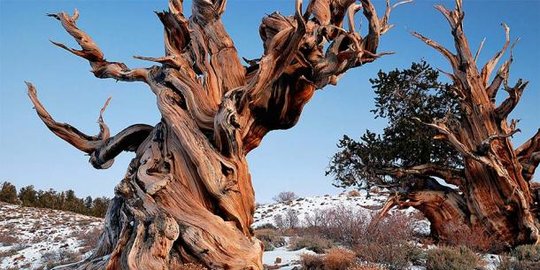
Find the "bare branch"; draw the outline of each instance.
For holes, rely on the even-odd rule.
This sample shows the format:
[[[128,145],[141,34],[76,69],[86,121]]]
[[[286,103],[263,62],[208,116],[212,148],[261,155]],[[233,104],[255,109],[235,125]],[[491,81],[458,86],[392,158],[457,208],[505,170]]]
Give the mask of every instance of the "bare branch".
[[[194,0],[192,6],[193,17],[203,25],[220,19],[222,14],[224,13],[227,1],[225,0]]]
[[[354,19],[354,15],[360,10],[361,10],[362,6],[358,4],[353,4],[351,5],[350,5],[347,11],[348,22],[349,26],[349,32],[353,33],[357,31],[356,30]]]
[[[362,0],[360,5],[355,4],[353,0],[312,0],[302,16],[301,1],[296,1],[295,16],[284,16],[278,13],[272,13],[264,18],[259,30],[264,47],[264,54],[259,61],[250,63],[248,78],[249,82],[246,89],[251,110],[257,120],[249,123],[249,131],[244,134],[244,147],[249,150],[259,142],[262,136],[271,130],[290,128],[296,123],[304,106],[310,99],[316,89],[320,89],[329,84],[336,84],[342,74],[348,70],[374,61],[378,58],[391,52],[377,53],[379,38],[388,29],[387,24],[390,11],[397,6],[411,1],[404,1],[387,7],[386,16],[380,20],[374,7],[369,0]],[[361,9],[369,24],[368,34],[363,38],[356,30],[353,16]],[[349,23],[349,31],[342,28],[343,20],[347,14]]]
[[[503,139],[511,137],[515,134],[521,131],[520,129],[515,129],[515,125],[511,126],[512,130],[509,133],[505,134],[493,134],[491,135],[487,138],[482,141],[477,147],[475,152],[480,155],[484,156],[487,155],[491,148],[491,145],[493,141],[499,139]]]
[[[515,46],[518,42],[520,38],[517,38],[512,45],[510,49],[510,54],[508,60],[504,62],[504,63],[500,68],[491,83],[486,90],[489,97],[492,101],[494,103],[495,103],[495,99],[499,89],[500,89],[502,83],[503,84],[504,83],[506,88],[506,84],[509,78],[509,75],[510,67],[513,61],[513,50]]]
[[[100,113],[98,119],[98,123],[100,127],[100,131],[97,137],[103,140],[108,139],[110,136],[110,131],[103,119],[103,114],[109,104],[112,97],[109,97],[106,101],[102,108],[101,107]]]
[[[453,69],[455,70],[458,68],[458,64],[456,56],[446,48],[437,42],[426,37],[421,34],[416,32],[412,32],[412,35],[416,37],[422,41],[429,46],[433,48],[442,54],[450,63]]]
[[[540,128],[539,128],[533,137],[532,137],[516,149],[515,152],[516,156],[521,157],[528,156],[533,152],[540,151]]]
[[[363,50],[375,53],[379,44],[379,40],[383,32],[382,32],[387,25],[381,24],[381,22],[378,18],[374,7],[370,1],[365,0],[361,0],[362,5],[363,9],[363,13],[369,23],[368,33],[362,41],[362,46]]]
[[[505,42],[502,49],[498,52],[496,53],[494,57],[489,60],[482,69],[481,72],[481,77],[484,83],[484,85],[487,85],[492,72],[495,67],[500,59],[504,54],[510,43],[510,28],[504,23],[500,24],[502,25],[505,31]]]
[[[56,122],[41,103],[38,98],[37,91],[34,86],[30,82],[26,82],[28,89],[28,95],[30,98],[39,117],[50,130],[59,137],[72,145],[76,148],[84,152],[89,153],[93,152],[99,145],[102,139],[97,136],[90,136],[83,133],[69,124],[61,123]]]
[[[486,91],[488,95],[488,96],[492,101],[494,104],[498,91],[503,83],[504,82],[508,80],[510,67],[514,58],[511,55],[510,57],[501,67],[494,78],[491,83],[487,88]]]
[[[180,57],[180,56],[191,41],[190,32],[188,28],[188,20],[184,18],[183,14],[179,11],[178,7],[170,3],[170,12],[165,11],[161,12],[155,12],[164,26],[164,35],[165,51],[167,56],[173,56]]]
[[[472,55],[468,41],[463,31],[463,27],[462,23],[464,18],[464,13],[462,9],[462,0],[456,0],[456,5],[454,10],[449,10],[441,5],[436,5],[435,8],[440,11],[450,24],[454,41],[456,52],[456,60],[458,64],[458,68],[454,70],[460,70],[465,71],[465,69],[470,69],[466,72],[472,73],[471,72],[475,73],[479,71],[476,70],[476,64]]]
[[[508,98],[503,101],[495,110],[496,117],[500,120],[504,120],[509,115],[519,102],[520,99],[524,90],[528,84],[528,81],[523,82],[520,78],[517,83],[512,87],[508,87],[505,82],[505,89],[509,94]]]
[[[381,29],[380,32],[381,35],[385,33],[392,28],[395,25],[389,24],[389,18],[392,10],[401,5],[413,2],[413,0],[408,0],[400,1],[392,5],[390,4],[390,0],[386,0],[386,8],[385,13],[383,17],[380,22]]]
[[[154,128],[152,126],[140,124],[131,126],[125,129],[115,136],[110,137],[109,129],[103,120],[103,113],[109,103],[110,97],[106,102],[100,111],[98,122],[101,130],[97,136],[88,136],[69,124],[56,122],[41,103],[38,98],[36,89],[32,84],[27,82],[28,94],[35,108],[38,115],[45,125],[56,135],[76,148],[91,155],[90,162],[96,169],[104,169],[108,168],[112,165],[114,157],[123,151],[135,151],[138,146],[150,133]]]
[[[484,37],[481,42],[478,49],[477,50],[476,54],[475,52],[474,61],[476,62],[481,51],[485,42],[486,38]]]
[[[114,62],[109,62],[105,60],[104,55],[92,38],[76,26],[76,21],[79,16],[78,10],[75,10],[74,15],[70,17],[69,15],[63,12],[55,14],[48,14],[48,16],[53,17],[60,21],[65,30],[75,39],[82,49],[83,50],[76,50],[68,47],[61,43],[50,41],[55,45],[68,51],[80,57],[87,59],[92,67],[92,71],[97,78],[111,78],[122,81],[146,81],[148,74],[148,69],[129,69],[124,63]]]
[[[124,129],[114,136],[102,141],[102,142],[90,155],[90,162],[95,169],[106,169],[112,166],[115,157],[123,151],[128,151],[135,152],[142,143],[151,133],[154,128],[153,126],[142,124],[135,124]]]
[[[186,66],[184,61],[174,56],[170,55],[169,56],[157,57],[134,56],[132,56],[136,59],[147,61],[156,62],[161,64],[170,66],[176,68],[178,68]]]
[[[461,142],[453,132],[447,127],[445,119],[441,119],[437,120],[433,123],[429,123],[423,122],[418,118],[414,117],[413,119],[428,126],[436,129],[440,134],[435,137],[435,139],[444,139],[448,141],[454,148],[456,150],[462,154],[467,158],[471,158],[486,165],[486,166],[493,167],[493,165],[489,159],[485,156],[476,154],[477,149],[472,149],[467,146]]]
[[[454,29],[460,26],[462,22],[463,19],[462,4],[461,0],[456,0],[456,6],[455,10],[450,10],[445,7],[441,5],[436,5],[435,8],[436,9],[443,14],[444,17],[446,18],[452,29]]]
[[[297,1],[295,16],[295,24],[287,20],[289,22],[289,26],[283,29],[272,37],[271,42],[265,42],[269,45],[265,50],[266,54],[261,59],[259,63],[259,68],[254,78],[248,87],[255,100],[259,99],[258,96],[277,80],[281,76],[283,71],[288,67],[296,54],[306,30],[304,18],[300,12],[301,7],[297,4],[302,2],[298,0]],[[269,27],[274,27],[273,25],[269,25]],[[282,16],[277,14],[274,16]]]
[[[444,139],[448,141],[452,145],[453,145],[456,150],[466,156],[470,157],[474,156],[473,151],[463,144],[456,136],[447,126],[444,120],[437,120],[433,123],[428,123],[421,121],[419,118],[415,117],[413,119],[423,124],[433,128],[437,130],[441,134],[436,137],[436,139]]]

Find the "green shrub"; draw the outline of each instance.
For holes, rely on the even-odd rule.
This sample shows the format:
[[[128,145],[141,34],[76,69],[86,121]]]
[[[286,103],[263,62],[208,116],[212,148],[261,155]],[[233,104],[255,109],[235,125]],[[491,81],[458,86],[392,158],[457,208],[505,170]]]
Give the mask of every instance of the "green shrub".
[[[256,237],[263,243],[264,247],[264,251],[271,251],[278,247],[283,247],[286,243],[285,239],[274,229],[256,229],[254,232]]]
[[[330,248],[325,255],[317,255],[305,254],[301,255],[301,259],[302,269],[309,270],[337,270],[354,269],[357,260],[355,255],[352,251],[342,248]]]
[[[333,242],[322,237],[315,236],[311,235],[304,236],[298,237],[293,238],[288,247],[292,250],[298,250],[304,248],[313,251],[317,253],[324,253],[328,249],[334,246]]]
[[[414,246],[404,241],[398,241],[392,244],[388,243],[371,242],[356,246],[354,249],[358,257],[365,261],[375,263],[383,264],[389,269],[393,270],[404,269],[408,266],[410,261],[417,261],[421,254],[420,250]]]
[[[430,250],[427,252],[426,261],[426,270],[471,270],[480,268],[482,266],[483,262],[480,257],[467,247],[462,246],[460,247],[442,247]]]

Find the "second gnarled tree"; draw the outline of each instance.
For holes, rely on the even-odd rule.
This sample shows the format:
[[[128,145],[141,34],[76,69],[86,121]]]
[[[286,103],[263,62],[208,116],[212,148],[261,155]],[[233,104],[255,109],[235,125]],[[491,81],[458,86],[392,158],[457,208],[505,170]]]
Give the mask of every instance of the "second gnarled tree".
[[[91,164],[98,169],[110,168],[116,155],[123,151],[133,151],[137,155],[131,162],[125,176],[115,189],[116,195],[108,211],[105,229],[95,253],[88,259],[68,268],[91,269],[176,269],[183,263],[193,262],[202,264],[212,269],[262,269],[262,246],[250,231],[254,210],[254,193],[245,155],[257,146],[269,131],[289,128],[295,125],[305,104],[310,100],[315,90],[337,82],[339,76],[349,69],[374,61],[381,55],[376,53],[380,36],[391,28],[387,21],[392,7],[388,2],[384,16],[379,19],[370,0],[311,0],[303,12],[302,0],[297,0],[295,16],[285,16],[274,13],[263,18],[260,33],[264,46],[264,52],[260,59],[247,60],[248,66],[242,66],[236,50],[221,21],[226,4],[224,0],[194,0],[191,18],[184,18],[182,0],[169,0],[169,11],[156,13],[164,25],[165,57],[136,57],[161,64],[148,68],[130,69],[124,63],[108,62],[95,42],[75,24],[79,13],[70,16],[65,13],[51,14],[80,45],[82,50],[73,49],[59,43],[54,44],[88,60],[96,77],[145,82],[155,95],[162,120],[155,126],[140,124],[130,126],[112,137],[102,117],[106,104],[101,111],[99,119],[100,133],[96,136],[89,136],[66,124],[56,122],[39,102],[35,88],[29,83],[29,94],[39,116],[51,131],[80,150],[89,154]],[[355,30],[354,15],[361,10],[368,23],[367,34],[363,35]],[[349,29],[345,30],[342,23],[349,16]]]
[[[389,115],[393,130],[386,130],[384,140],[369,131],[359,143],[346,137],[341,143],[343,150],[334,157],[329,172],[335,174],[342,185],[358,184],[358,176],[371,185],[391,188],[395,193],[384,207],[379,218],[383,216],[393,207],[416,207],[430,220],[433,233],[443,239],[451,237],[448,224],[463,225],[480,230],[502,245],[489,247],[495,249],[530,243],[539,243],[538,189],[531,180],[540,161],[540,130],[521,146],[515,148],[511,141],[512,135],[518,132],[516,120],[507,121],[508,116],[518,103],[527,83],[520,80],[512,86],[508,83],[510,66],[513,60],[511,52],[509,59],[502,64],[493,77],[492,72],[510,45],[509,28],[503,23],[506,39],[502,49],[498,52],[480,69],[477,65],[477,58],[482,46],[473,54],[463,29],[464,14],[461,1],[457,0],[455,10],[449,10],[442,6],[435,6],[449,22],[456,52],[452,52],[438,43],[418,33],[412,34],[438,51],[448,60],[453,70],[447,74],[453,82],[449,85],[435,83],[437,76],[434,70],[422,64],[414,64],[408,71],[383,73],[374,81],[379,92],[378,104],[398,104],[408,108],[383,108],[385,117]],[[407,133],[412,136],[396,142],[407,145],[398,153],[385,151],[384,147],[392,147],[390,142]],[[499,105],[495,98],[501,88],[509,94]],[[442,179],[455,187],[440,184],[436,179]],[[433,138],[428,138],[429,130],[433,132]],[[416,159],[410,158],[423,151]],[[425,119],[430,115],[437,119]],[[422,133],[427,139],[420,139]],[[381,87],[390,87],[386,91]],[[399,97],[400,93],[408,96]],[[440,93],[434,96],[433,91]]]

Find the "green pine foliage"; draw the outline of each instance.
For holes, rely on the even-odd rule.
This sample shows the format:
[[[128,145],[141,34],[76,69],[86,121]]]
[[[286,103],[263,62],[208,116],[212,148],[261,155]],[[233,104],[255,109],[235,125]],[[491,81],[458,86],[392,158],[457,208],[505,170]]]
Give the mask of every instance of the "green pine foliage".
[[[461,157],[453,148],[443,141],[434,139],[436,132],[418,121],[427,122],[442,118],[459,119],[460,111],[456,98],[448,91],[452,86],[439,81],[439,72],[424,61],[413,63],[410,68],[401,70],[396,69],[389,72],[379,71],[376,78],[369,80],[375,93],[375,107],[371,112],[378,118],[386,119],[388,124],[381,134],[368,130],[357,140],[345,135],[338,143],[339,151],[333,156],[326,174],[335,176],[335,186],[340,187],[354,186],[358,188],[368,188],[372,186],[378,186],[398,189],[411,184],[414,179],[387,174],[387,170],[414,166],[428,163],[453,168],[459,168],[462,163]]]
[[[19,203],[18,202],[17,191],[15,186],[12,184],[8,182],[4,182],[1,187],[0,194],[0,201],[7,202],[13,204]]]

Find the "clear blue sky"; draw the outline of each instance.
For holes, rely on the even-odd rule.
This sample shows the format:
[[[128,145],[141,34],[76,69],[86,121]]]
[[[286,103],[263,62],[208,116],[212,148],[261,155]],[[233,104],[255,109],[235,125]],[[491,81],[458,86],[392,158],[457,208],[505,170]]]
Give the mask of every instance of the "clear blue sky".
[[[159,56],[163,55],[162,26],[153,11],[166,9],[167,1],[16,1],[0,0],[0,181],[10,181],[19,187],[30,184],[42,189],[53,188],[58,190],[73,189],[81,196],[112,196],[114,187],[123,176],[133,153],[125,153],[118,157],[113,167],[107,170],[96,170],[91,167],[86,156],[51,133],[37,117],[26,95],[24,80],[34,82],[42,101],[56,120],[68,122],[89,134],[96,134],[98,130],[96,122],[99,110],[108,96],[114,97],[104,117],[113,134],[133,123],[156,124],[160,118],[156,108],[154,96],[143,83],[124,83],[94,78],[87,62],[50,44],[48,39],[63,42],[76,48],[76,43],[65,33],[57,21],[45,16],[46,13],[79,9],[81,16],[77,24],[91,35],[111,61],[123,61],[131,67],[148,66],[152,63],[132,59],[132,55]],[[353,70],[343,77],[337,87],[328,87],[318,92],[306,107],[298,125],[288,131],[276,131],[268,135],[260,146],[248,156],[257,198],[259,202],[267,202],[280,191],[291,190],[301,195],[311,195],[340,192],[331,186],[332,178],[323,176],[330,157],[335,153],[337,141],[344,133],[357,138],[367,129],[379,131],[386,125],[383,120],[374,120],[369,110],[373,108],[373,96],[368,79],[374,77],[377,71],[408,67],[412,61],[425,59],[437,68],[449,69],[441,56],[410,35],[410,31],[418,31],[452,48],[448,27],[445,20],[432,6],[438,2],[452,7],[454,2],[417,0],[412,4],[402,6],[394,11],[391,21],[397,25],[381,41],[381,49],[398,52],[366,66]],[[479,61],[484,62],[502,46],[504,34],[500,23],[504,21],[510,26],[512,38],[522,37],[515,51],[515,60],[511,73],[512,82],[521,77],[531,81],[522,98],[522,102],[511,116],[520,119],[521,133],[515,136],[515,145],[519,145],[533,134],[540,125],[540,23],[540,1],[465,1],[465,30],[474,48],[485,36],[487,40]],[[261,17],[276,10],[284,14],[291,14],[295,0],[230,0],[224,18],[225,23],[241,55],[250,58],[259,57],[262,50],[258,29]],[[379,12],[383,11],[384,0],[374,0]]]

